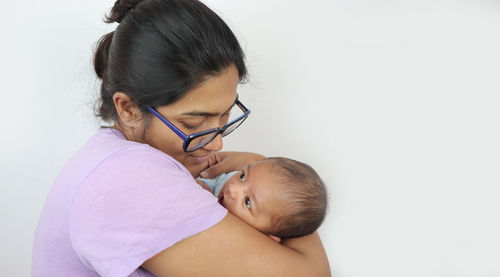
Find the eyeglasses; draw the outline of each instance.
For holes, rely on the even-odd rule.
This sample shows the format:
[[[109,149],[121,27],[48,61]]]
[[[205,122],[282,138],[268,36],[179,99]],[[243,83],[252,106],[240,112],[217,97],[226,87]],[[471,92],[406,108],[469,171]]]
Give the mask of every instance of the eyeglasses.
[[[232,132],[243,123],[250,113],[250,110],[247,108],[237,99],[234,104],[240,108],[243,114],[238,116],[234,119],[230,121],[222,127],[213,128],[204,131],[191,134],[187,135],[159,113],[153,108],[148,106],[144,106],[166,125],[176,134],[183,140],[183,150],[186,152],[192,152],[197,150],[203,147],[212,141],[216,136],[220,134],[224,137],[228,135]]]

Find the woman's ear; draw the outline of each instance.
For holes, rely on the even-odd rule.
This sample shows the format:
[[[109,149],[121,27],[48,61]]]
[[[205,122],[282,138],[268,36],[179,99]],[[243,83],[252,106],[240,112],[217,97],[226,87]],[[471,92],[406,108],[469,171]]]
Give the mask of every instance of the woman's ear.
[[[269,237],[279,243],[281,243],[281,238],[278,237],[273,235],[268,234]]]
[[[142,118],[142,114],[139,108],[135,102],[126,94],[122,92],[115,92],[113,96],[113,100],[117,114],[120,120],[120,123],[126,125],[130,127],[136,127],[137,120]]]

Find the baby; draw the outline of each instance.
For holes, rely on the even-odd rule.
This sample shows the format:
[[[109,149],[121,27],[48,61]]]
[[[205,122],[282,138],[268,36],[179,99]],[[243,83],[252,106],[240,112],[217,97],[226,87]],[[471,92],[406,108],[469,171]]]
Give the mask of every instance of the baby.
[[[248,164],[243,170],[220,175],[214,179],[199,179],[207,184],[218,199],[220,204],[227,208],[230,212],[253,227],[279,242],[283,239],[297,237],[313,233],[320,225],[325,217],[327,202],[325,186],[316,172],[309,165],[287,158],[275,157]]]

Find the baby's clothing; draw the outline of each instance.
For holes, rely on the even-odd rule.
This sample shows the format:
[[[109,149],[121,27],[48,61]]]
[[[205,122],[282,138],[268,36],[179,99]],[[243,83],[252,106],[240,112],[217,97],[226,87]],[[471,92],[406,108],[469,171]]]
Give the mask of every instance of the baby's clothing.
[[[227,181],[230,178],[235,174],[239,172],[240,171],[232,171],[234,172],[224,173],[220,175],[215,178],[211,179],[200,178],[198,179],[202,181],[208,185],[212,191],[214,195],[216,198],[219,194],[224,185]]]

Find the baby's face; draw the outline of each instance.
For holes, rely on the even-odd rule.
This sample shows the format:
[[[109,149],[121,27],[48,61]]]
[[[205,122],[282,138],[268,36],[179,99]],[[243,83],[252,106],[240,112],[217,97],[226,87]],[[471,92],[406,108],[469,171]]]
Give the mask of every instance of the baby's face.
[[[272,163],[265,160],[247,165],[243,170],[235,174],[228,180],[219,194],[219,202],[233,214],[250,225],[264,233],[271,231],[272,221],[273,216],[278,216],[284,200],[279,198],[279,190],[281,185],[273,179]]]

